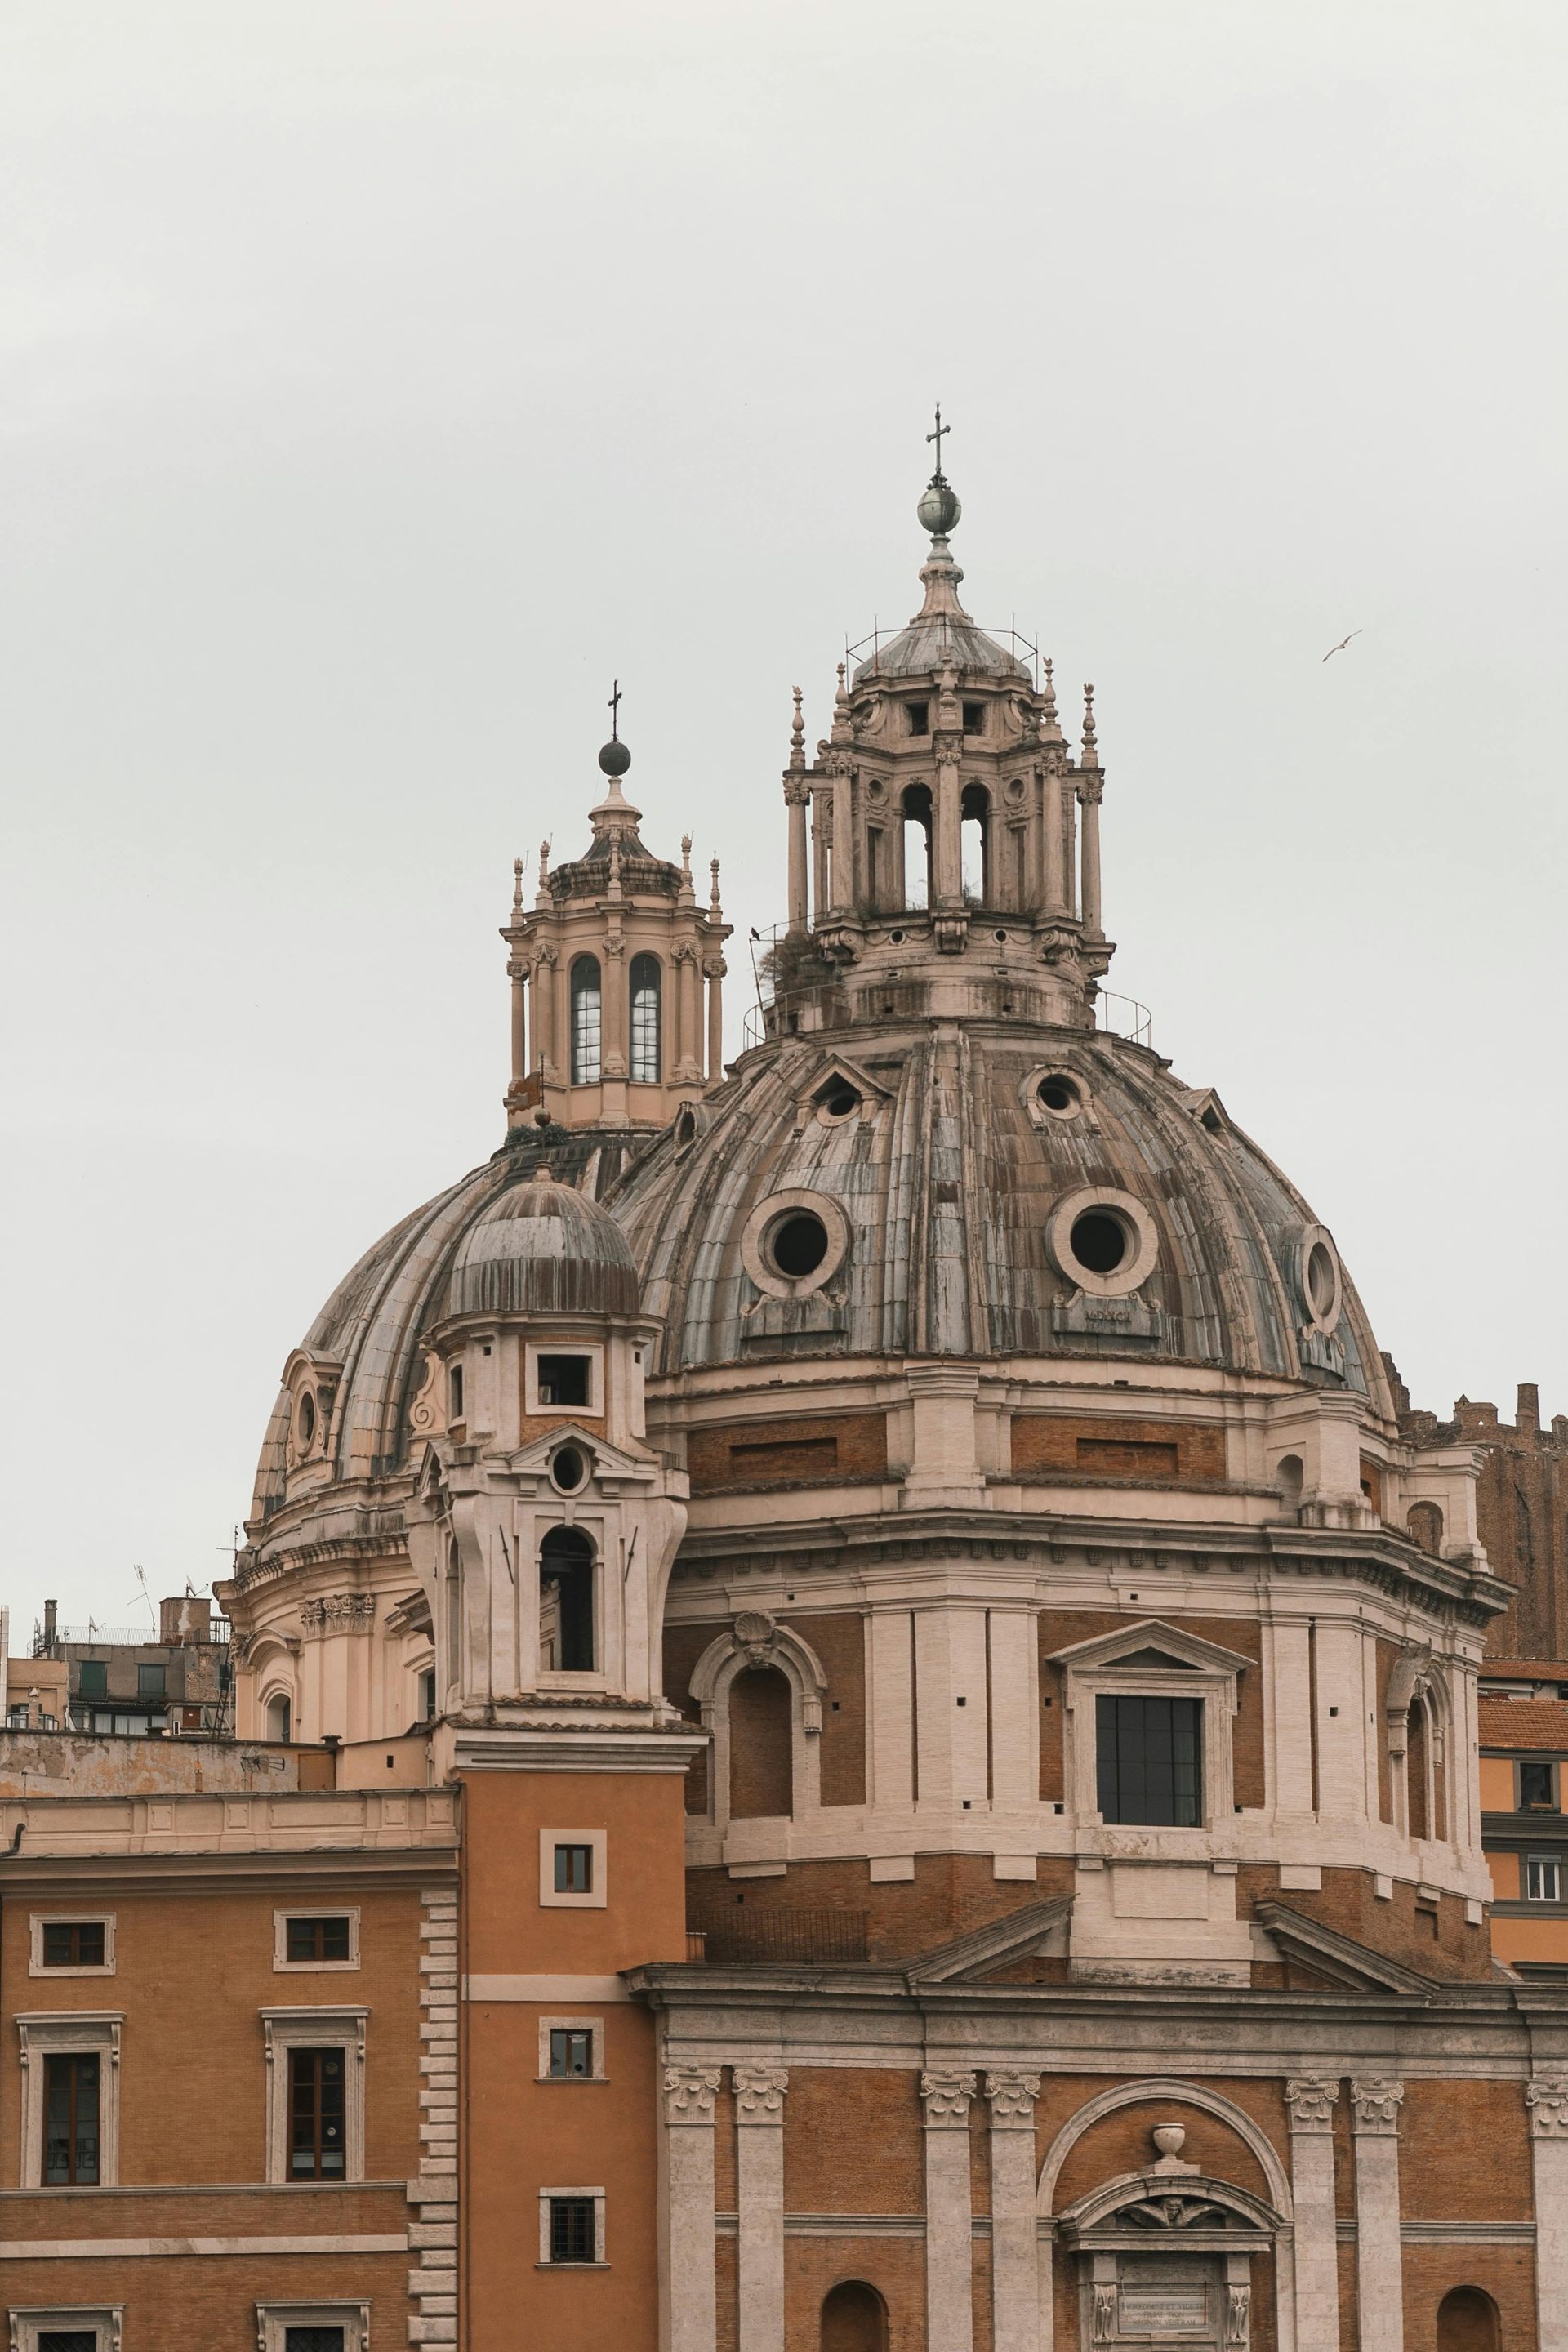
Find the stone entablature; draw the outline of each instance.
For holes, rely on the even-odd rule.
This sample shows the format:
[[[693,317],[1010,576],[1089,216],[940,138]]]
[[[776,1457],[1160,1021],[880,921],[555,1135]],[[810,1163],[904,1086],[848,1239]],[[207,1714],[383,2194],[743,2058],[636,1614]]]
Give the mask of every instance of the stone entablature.
[[[452,1788],[393,1790],[333,1790],[155,1795],[121,1798],[52,1798],[34,1810],[26,1801],[0,1799],[0,1840],[8,1843],[19,1829],[27,1863],[155,1856],[166,1860],[255,1853],[283,1856],[452,1852],[458,1840],[457,1793]]]

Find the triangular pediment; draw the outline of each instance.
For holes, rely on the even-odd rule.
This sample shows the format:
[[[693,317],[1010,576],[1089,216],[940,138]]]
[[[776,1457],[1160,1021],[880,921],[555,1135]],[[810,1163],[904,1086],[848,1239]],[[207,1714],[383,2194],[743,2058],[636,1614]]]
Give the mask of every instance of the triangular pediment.
[[[1258,1903],[1254,1917],[1288,1959],[1299,1961],[1347,1990],[1371,1994],[1393,1993],[1426,2001],[1436,1989],[1431,1979],[1313,1918],[1275,1900]]]
[[[1049,1654],[1048,1663],[1078,1672],[1124,1667],[1131,1671],[1167,1671],[1173,1668],[1207,1674],[1236,1675],[1246,1671],[1255,1663],[1246,1656],[1164,1621],[1146,1620],[1068,1645]]]
[[[1186,1104],[1190,1112],[1211,1135],[1223,1136],[1230,1131],[1232,1123],[1216,1091],[1211,1087],[1186,1090]]]
[[[830,1103],[836,1090],[851,1090],[859,1097],[860,1115],[892,1097],[890,1089],[846,1055],[835,1052],[814,1063],[807,1077],[795,1088],[796,1118],[803,1120]]]
[[[551,1460],[564,1444],[576,1444],[593,1466],[596,1476],[646,1478],[652,1475],[650,1463],[608,1443],[599,1432],[565,1419],[508,1457],[509,1467],[515,1473],[547,1473]]]
[[[1072,1908],[1072,1897],[1062,1896],[1029,1905],[963,1937],[924,1953],[906,1971],[910,1989],[978,1984],[1019,1961],[1045,1955],[1046,1945],[1066,1926]]]

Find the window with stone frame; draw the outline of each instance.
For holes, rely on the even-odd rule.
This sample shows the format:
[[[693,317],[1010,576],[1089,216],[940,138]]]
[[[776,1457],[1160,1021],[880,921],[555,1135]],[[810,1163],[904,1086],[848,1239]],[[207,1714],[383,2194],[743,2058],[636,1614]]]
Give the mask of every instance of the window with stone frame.
[[[1106,1823],[1194,1827],[1203,1821],[1201,1698],[1101,1693],[1095,1701],[1099,1811]]]

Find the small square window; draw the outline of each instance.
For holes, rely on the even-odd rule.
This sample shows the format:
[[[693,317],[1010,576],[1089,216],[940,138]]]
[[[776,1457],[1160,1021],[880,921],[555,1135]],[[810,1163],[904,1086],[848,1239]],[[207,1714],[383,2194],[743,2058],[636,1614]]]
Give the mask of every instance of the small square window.
[[[1521,1761],[1518,1767],[1520,1809],[1526,1810],[1555,1811],[1556,1807],[1554,1767],[1550,1760]]]
[[[347,1915],[328,1915],[313,1916],[290,1916],[287,1922],[287,1957],[291,1962],[327,1961],[347,1961],[351,1956],[350,1921]]]
[[[591,1360],[586,1355],[540,1355],[537,1368],[538,1397],[542,1407],[587,1409],[591,1401]]]
[[[595,2201],[591,2197],[572,2196],[549,2199],[549,2263],[592,2263],[595,2258]]]
[[[103,1920],[85,1921],[46,1921],[42,1932],[42,1963],[46,1969],[101,1968],[105,1962],[105,1929]]]
[[[591,2078],[593,2074],[593,2032],[588,2029],[557,2028],[550,2031],[549,2073],[552,2078]]]
[[[1559,1858],[1552,1855],[1531,1854],[1526,1857],[1525,1878],[1526,1900],[1554,1904],[1561,1900],[1561,1866]]]
[[[962,728],[964,734],[978,734],[984,730],[984,709],[983,703],[966,701],[962,706]]]
[[[554,1848],[554,1891],[559,1894],[584,1895],[593,1892],[593,1851],[591,1845],[584,1843],[557,1843]]]
[[[162,1662],[140,1663],[137,1668],[138,1697],[147,1699],[161,1699],[166,1695],[166,1667]]]

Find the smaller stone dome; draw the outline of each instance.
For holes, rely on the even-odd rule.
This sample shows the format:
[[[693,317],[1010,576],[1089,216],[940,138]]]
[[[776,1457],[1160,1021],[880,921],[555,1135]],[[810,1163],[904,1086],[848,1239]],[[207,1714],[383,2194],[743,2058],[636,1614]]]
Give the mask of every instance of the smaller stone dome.
[[[626,1237],[610,1214],[570,1185],[541,1176],[507,1190],[464,1237],[453,1265],[448,1297],[450,1313],[636,1315],[640,1307],[639,1280]]]

